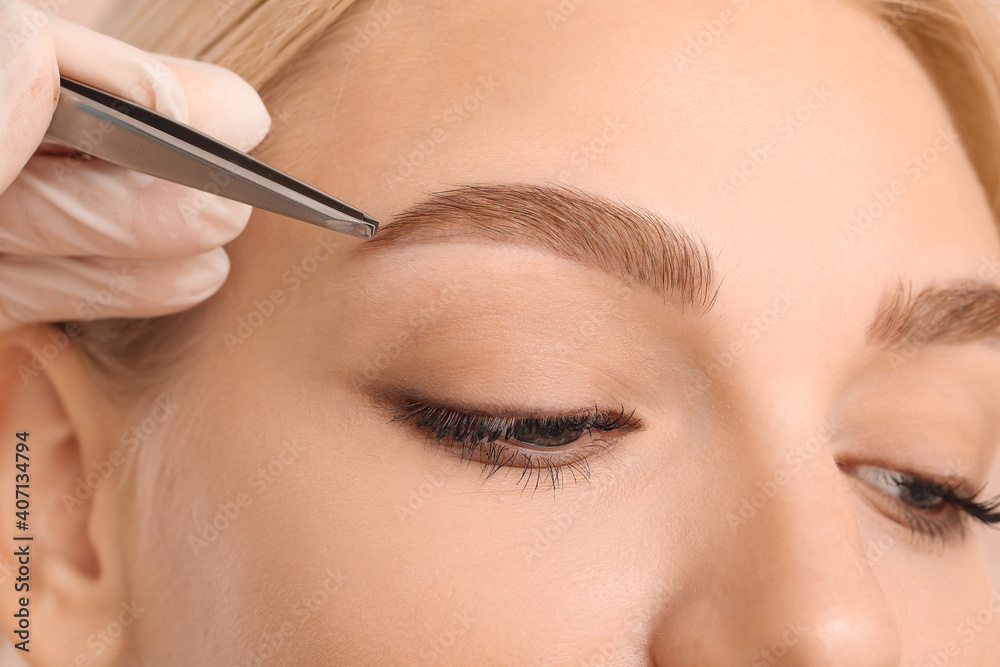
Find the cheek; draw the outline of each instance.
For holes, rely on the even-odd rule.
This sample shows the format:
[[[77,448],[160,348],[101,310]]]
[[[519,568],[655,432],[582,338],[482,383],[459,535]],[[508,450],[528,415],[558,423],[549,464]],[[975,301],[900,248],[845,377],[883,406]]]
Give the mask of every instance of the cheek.
[[[316,590],[326,599],[339,587],[338,566],[348,555],[330,553],[331,535],[339,535],[335,516],[329,521],[316,509],[322,506],[324,493],[336,489],[302,489],[301,480],[313,474],[305,445],[316,439],[300,425],[307,417],[281,401],[262,398],[259,391],[267,369],[251,368],[252,382],[225,362],[202,367],[211,371],[178,391],[176,419],[141,454],[136,466],[137,512],[134,569],[135,590],[144,599],[156,601],[139,633],[152,655],[171,656],[171,661],[189,657],[171,638],[199,636],[191,663],[207,654],[219,656],[221,662],[244,663],[248,651],[262,657],[286,639],[284,653],[292,644],[289,622],[297,617],[296,633],[308,628],[295,603]],[[204,627],[218,629],[202,638]]]
[[[223,452],[239,452],[248,441],[228,426],[240,421],[238,414],[226,414],[221,410],[202,412],[210,403],[193,391],[176,392],[177,412],[169,424],[140,445],[134,461],[134,489],[122,505],[132,522],[132,561],[130,567],[130,589],[148,611],[139,619],[136,645],[143,647],[144,654],[167,662],[182,661],[196,662],[202,655],[235,656],[251,631],[241,595],[242,564],[253,546],[245,531],[252,524],[255,499],[249,493],[247,470],[227,464]],[[199,636],[198,642],[177,642],[175,638]],[[202,635],[204,627],[217,627],[221,631]]]
[[[867,502],[854,494],[852,500],[859,527],[864,553],[857,558],[855,565],[860,571],[870,568],[889,604],[898,618],[897,626],[902,634],[903,644],[912,648],[912,655],[923,658],[942,651],[953,659],[960,654],[963,658],[953,664],[980,664],[970,656],[993,655],[1000,644],[1000,598],[989,600],[989,575],[983,567],[978,536],[983,530],[977,527],[970,528],[968,539],[964,543],[953,542],[946,551],[929,545],[929,539],[915,544],[908,529],[888,522],[874,511]],[[998,609],[989,618],[974,622],[977,613],[992,606]],[[922,582],[921,586],[913,586],[914,581]]]
[[[373,437],[374,428],[323,410],[315,393],[277,393],[280,404],[217,418],[201,430],[200,448],[223,450],[214,464],[222,474],[201,475],[207,485],[197,503],[199,516],[237,511],[239,492],[246,494],[237,517],[197,559],[213,562],[196,574],[216,579],[205,586],[239,592],[241,606],[257,610],[239,636],[244,649],[262,656],[280,644],[283,657],[301,653],[303,664],[322,654],[329,663],[474,663],[477,656],[490,655],[507,664],[529,663],[538,654],[574,655],[596,643],[595,628],[617,628],[628,620],[620,589],[641,590],[621,556],[642,548],[633,531],[603,518],[594,499],[566,494],[554,505],[549,491],[522,495],[514,479],[482,481],[476,469],[447,454],[426,452],[419,439]],[[251,406],[249,394],[234,402]]]

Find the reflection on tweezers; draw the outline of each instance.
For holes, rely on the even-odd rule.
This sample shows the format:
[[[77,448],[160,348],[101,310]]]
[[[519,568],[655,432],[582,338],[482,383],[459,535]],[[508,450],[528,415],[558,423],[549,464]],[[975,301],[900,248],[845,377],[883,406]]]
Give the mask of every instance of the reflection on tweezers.
[[[244,153],[222,143],[192,128],[139,105],[61,76],[61,92],[46,137],[75,150],[121,166],[360,238],[371,238],[377,230],[378,222],[363,212]]]

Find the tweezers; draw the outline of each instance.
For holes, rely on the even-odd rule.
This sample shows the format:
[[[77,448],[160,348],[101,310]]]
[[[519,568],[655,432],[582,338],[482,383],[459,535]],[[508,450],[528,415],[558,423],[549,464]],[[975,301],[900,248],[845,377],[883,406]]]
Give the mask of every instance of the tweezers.
[[[80,152],[137,171],[360,238],[371,238],[377,231],[378,221],[361,211],[303,182],[192,128],[139,105],[64,77],[60,77],[62,91],[45,137]]]

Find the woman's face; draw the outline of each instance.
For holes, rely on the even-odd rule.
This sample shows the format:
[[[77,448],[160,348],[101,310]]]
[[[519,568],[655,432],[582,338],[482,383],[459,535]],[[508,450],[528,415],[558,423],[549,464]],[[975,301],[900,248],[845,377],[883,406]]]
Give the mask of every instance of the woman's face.
[[[120,532],[129,592],[145,609],[135,624],[138,652],[156,665],[210,655],[220,664],[332,664],[985,665],[1000,647],[1000,599],[991,594],[978,528],[915,476],[975,491],[985,483],[1000,427],[1000,359],[995,346],[999,243],[987,203],[942,102],[913,56],[870,16],[842,2],[777,0],[469,3],[395,0],[360,5],[303,60],[271,101],[274,129],[265,158],[384,221],[373,244],[261,212],[231,250],[233,274],[198,326],[197,367],[161,396],[165,421],[141,445],[164,450],[148,511]]]

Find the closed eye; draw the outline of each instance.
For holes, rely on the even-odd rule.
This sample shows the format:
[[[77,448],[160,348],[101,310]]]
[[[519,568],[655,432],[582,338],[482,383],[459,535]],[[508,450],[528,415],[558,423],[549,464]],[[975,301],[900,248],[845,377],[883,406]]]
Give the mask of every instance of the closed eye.
[[[611,443],[605,434],[633,431],[641,427],[641,421],[623,407],[610,411],[597,408],[564,412],[560,414],[521,416],[477,414],[440,405],[431,405],[417,401],[408,401],[391,407],[395,414],[390,421],[407,424],[437,444],[453,448],[463,460],[482,462],[487,479],[503,469],[521,468],[522,472],[518,481],[528,487],[535,476],[534,491],[538,488],[543,472],[547,474],[553,490],[560,488],[568,474],[576,481],[589,478],[590,471],[587,459],[595,453],[606,450]]]
[[[960,479],[947,482],[933,481],[911,474],[871,465],[841,465],[843,470],[881,492],[893,518],[915,532],[943,541],[949,538],[963,535],[968,519],[984,524],[1000,526],[1000,496],[984,500],[977,500],[980,492],[968,494],[960,490],[964,485]]]

